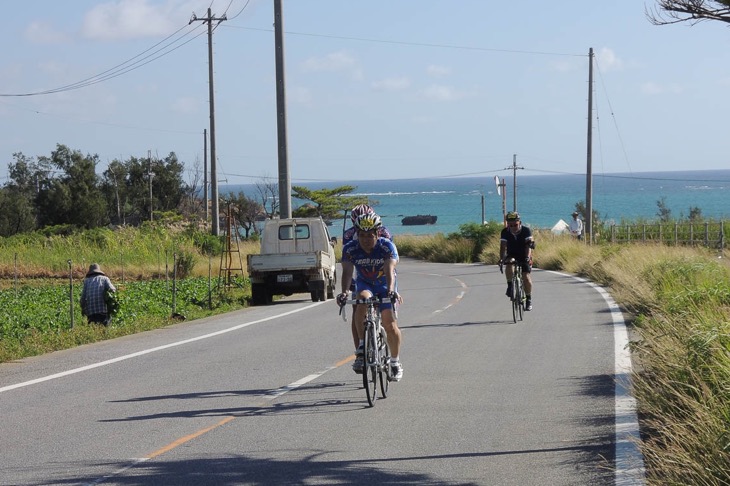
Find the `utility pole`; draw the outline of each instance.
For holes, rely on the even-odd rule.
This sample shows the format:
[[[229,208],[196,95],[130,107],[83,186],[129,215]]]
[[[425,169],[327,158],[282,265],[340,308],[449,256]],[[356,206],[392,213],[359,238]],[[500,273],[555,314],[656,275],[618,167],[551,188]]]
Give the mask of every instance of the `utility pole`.
[[[585,230],[585,240],[590,244],[593,239],[592,222],[593,217],[592,204],[592,110],[593,100],[592,96],[593,76],[593,48],[589,48],[589,69],[588,92],[588,114],[587,137],[587,159],[586,182],[586,199]]]
[[[152,182],[153,175],[152,171],[152,167],[151,150],[148,150],[148,170],[149,188],[150,210],[150,221],[153,222],[153,215]]]
[[[211,194],[212,210],[211,221],[212,225],[211,230],[212,235],[219,236],[219,207],[218,196],[216,148],[215,141],[215,120],[214,97],[213,58],[212,41],[213,21],[221,22],[228,19],[225,15],[217,18],[212,16],[211,9],[207,9],[207,17],[203,18],[199,18],[194,14],[189,23],[200,20],[207,23],[208,27],[208,49],[209,71],[209,97],[210,119],[210,139],[211,167],[210,171],[211,175]]]
[[[277,125],[279,184],[280,218],[291,218],[291,182],[289,170],[287,142],[287,130],[285,87],[284,62],[284,34],[282,4],[282,0],[274,0],[274,20],[275,42],[277,110]]]
[[[525,167],[517,166],[516,159],[516,154],[513,154],[513,163],[511,167],[504,168],[507,170],[513,170],[513,211],[516,212],[517,210],[517,191],[516,174],[518,169],[523,169]]]
[[[204,143],[204,193],[205,229],[207,230],[208,226],[209,216],[209,205],[208,182],[207,151],[207,129],[204,129],[203,133]]]

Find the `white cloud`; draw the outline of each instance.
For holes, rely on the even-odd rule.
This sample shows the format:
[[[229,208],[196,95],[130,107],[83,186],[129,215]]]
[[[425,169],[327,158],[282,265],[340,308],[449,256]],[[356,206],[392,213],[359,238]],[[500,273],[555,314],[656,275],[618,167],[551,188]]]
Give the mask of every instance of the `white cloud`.
[[[410,80],[406,77],[391,77],[393,78],[388,78],[378,81],[373,82],[371,85],[374,90],[379,91],[398,91],[406,89],[411,86]]]
[[[683,91],[681,87],[675,83],[666,84],[662,84],[651,82],[646,82],[641,85],[641,89],[642,93],[649,95],[675,94],[679,94]]]
[[[442,101],[457,101],[465,98],[469,95],[467,93],[459,91],[450,86],[436,85],[432,85],[420,91],[421,96],[429,100]]]
[[[313,57],[306,60],[302,63],[303,70],[309,72],[346,72],[350,73],[351,77],[358,80],[363,78],[361,69],[354,58],[348,53],[344,51],[338,51],[327,55],[323,57]]]
[[[337,52],[331,53],[323,57],[313,57],[304,61],[303,68],[307,71],[342,71],[354,68],[356,64],[354,58],[344,51]]]
[[[312,106],[313,102],[313,97],[311,92],[308,88],[302,87],[294,87],[287,90],[287,99],[295,103],[307,106]]]
[[[596,55],[596,58],[598,62],[600,69],[604,72],[612,70],[620,70],[624,68],[624,62],[616,56],[615,52],[612,49],[603,47]]]
[[[168,0],[162,3],[156,4],[148,0],[118,0],[101,4],[94,7],[85,15],[82,28],[82,34],[87,38],[99,40],[133,39],[138,38],[166,36],[176,30],[191,17],[192,12],[197,11],[201,16],[205,15],[206,2],[198,1],[182,2],[178,0]]]
[[[200,103],[198,98],[190,97],[181,97],[174,101],[172,107],[172,111],[182,114],[192,114],[200,112]]]
[[[412,117],[412,121],[416,124],[431,124],[435,122],[436,121],[436,117],[428,115],[423,115],[419,116],[416,116]]]
[[[451,74],[451,68],[444,66],[432,65],[427,66],[427,74],[432,77],[442,77],[447,76]]]
[[[27,26],[24,33],[24,37],[32,43],[41,44],[54,44],[65,43],[69,41],[69,36],[65,33],[56,30],[48,23],[40,21],[35,21]]]

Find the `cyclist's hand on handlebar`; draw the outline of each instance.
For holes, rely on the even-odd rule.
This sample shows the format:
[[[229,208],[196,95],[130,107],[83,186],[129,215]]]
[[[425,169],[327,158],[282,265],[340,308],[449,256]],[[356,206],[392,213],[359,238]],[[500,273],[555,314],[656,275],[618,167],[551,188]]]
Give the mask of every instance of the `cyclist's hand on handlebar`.
[[[345,306],[348,299],[348,294],[346,293],[342,293],[338,295],[337,294],[336,300],[338,305],[341,307]]]
[[[399,293],[395,291],[388,292],[388,296],[392,302],[402,303],[402,298]]]

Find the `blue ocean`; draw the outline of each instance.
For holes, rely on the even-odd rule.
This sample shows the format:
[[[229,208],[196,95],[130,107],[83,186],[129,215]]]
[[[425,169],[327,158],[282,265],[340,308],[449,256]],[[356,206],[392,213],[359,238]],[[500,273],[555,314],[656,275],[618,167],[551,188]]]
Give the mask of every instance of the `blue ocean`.
[[[457,232],[461,224],[486,220],[502,221],[503,203],[508,212],[516,208],[526,225],[540,229],[550,229],[561,219],[568,222],[577,202],[586,201],[586,175],[521,175],[518,171],[516,180],[511,176],[499,176],[500,181],[504,178],[503,196],[498,193],[495,177],[437,178],[358,181],[301,182],[293,181],[293,185],[299,185],[314,189],[351,185],[356,187],[352,195],[365,195],[393,234],[425,234]],[[671,218],[686,218],[692,208],[700,208],[703,218],[730,219],[730,170],[659,172],[592,175],[592,207],[602,221],[613,223],[658,220],[659,202],[671,211]],[[432,215],[437,217],[436,224],[419,226],[403,226],[400,220],[411,215]],[[253,185],[232,185],[219,188],[221,194],[242,191],[251,198],[259,199]],[[305,201],[292,200],[292,207],[296,208]]]

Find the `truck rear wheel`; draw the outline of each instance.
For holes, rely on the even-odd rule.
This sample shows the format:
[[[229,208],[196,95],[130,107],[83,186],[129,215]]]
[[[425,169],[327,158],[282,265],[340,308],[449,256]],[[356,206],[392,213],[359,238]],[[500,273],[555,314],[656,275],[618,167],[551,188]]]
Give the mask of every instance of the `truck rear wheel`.
[[[266,305],[272,303],[272,295],[271,293],[265,284],[252,284],[252,301],[253,305]]]
[[[336,279],[336,272],[333,277],[329,282],[329,284],[327,287],[327,298],[332,299],[336,298],[335,297]]]
[[[325,290],[323,289],[317,289],[319,290],[314,290],[310,292],[311,299],[313,302],[322,301],[326,301],[326,297]]]

